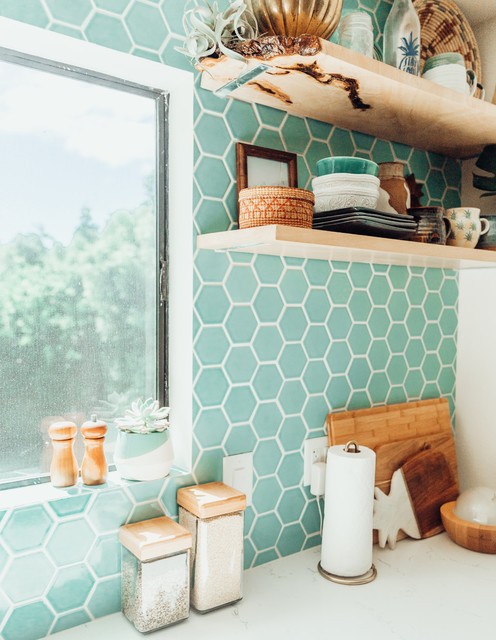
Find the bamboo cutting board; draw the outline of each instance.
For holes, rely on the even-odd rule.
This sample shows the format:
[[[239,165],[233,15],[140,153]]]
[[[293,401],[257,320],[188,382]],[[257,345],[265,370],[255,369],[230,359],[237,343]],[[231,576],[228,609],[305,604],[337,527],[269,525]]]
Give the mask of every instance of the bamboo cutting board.
[[[431,399],[338,413],[330,413],[327,417],[327,426],[329,446],[344,444],[350,440],[355,440],[359,443],[375,450],[378,446],[389,442],[393,442],[435,434],[451,435],[451,424],[449,412],[449,404],[446,398]]]

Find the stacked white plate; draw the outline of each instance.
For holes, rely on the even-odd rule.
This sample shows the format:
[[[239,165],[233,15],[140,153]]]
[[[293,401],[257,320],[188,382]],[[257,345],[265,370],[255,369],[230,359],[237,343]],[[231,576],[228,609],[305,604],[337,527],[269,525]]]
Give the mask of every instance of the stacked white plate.
[[[333,173],[314,178],[312,182],[312,188],[315,195],[315,205],[314,209],[315,213],[351,207],[363,207],[375,209],[379,196],[379,187],[380,183],[379,178],[368,174],[340,173]]]

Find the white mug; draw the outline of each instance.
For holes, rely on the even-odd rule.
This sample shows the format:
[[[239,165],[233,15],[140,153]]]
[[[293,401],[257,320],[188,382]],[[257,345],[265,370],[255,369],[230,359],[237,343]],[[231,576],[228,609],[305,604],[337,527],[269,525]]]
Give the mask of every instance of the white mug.
[[[456,90],[472,97],[477,89],[477,77],[475,73],[472,69],[467,69],[463,66],[456,64],[447,64],[438,66],[429,70],[423,74],[424,78],[434,83]]]

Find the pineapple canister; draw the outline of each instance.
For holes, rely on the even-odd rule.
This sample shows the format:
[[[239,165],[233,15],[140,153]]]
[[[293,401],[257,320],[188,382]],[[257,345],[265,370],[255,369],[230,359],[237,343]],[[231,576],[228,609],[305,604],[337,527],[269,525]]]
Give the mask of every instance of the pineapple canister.
[[[192,542],[191,533],[170,518],[164,516],[123,526],[119,530],[122,558],[122,611],[140,632],[147,633],[170,625],[185,619],[189,616],[190,592],[190,550]]]
[[[246,495],[220,482],[211,483],[178,489],[179,523],[192,533],[191,572],[191,603],[196,610],[203,613],[237,601],[242,598],[244,511],[246,504]]]

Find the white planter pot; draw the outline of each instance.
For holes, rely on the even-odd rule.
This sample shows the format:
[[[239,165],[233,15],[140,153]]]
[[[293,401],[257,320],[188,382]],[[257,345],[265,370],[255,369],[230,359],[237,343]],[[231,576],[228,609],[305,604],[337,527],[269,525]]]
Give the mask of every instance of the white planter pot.
[[[168,430],[165,431],[147,434],[136,434],[119,431],[114,458],[117,470],[123,479],[149,481],[166,477],[170,471],[174,456],[171,438]]]

